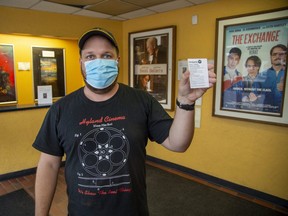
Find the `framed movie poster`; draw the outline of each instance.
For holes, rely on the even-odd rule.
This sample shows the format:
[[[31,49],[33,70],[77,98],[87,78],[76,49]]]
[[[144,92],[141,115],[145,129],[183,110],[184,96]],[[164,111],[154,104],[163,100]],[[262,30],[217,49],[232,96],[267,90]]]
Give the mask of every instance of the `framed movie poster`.
[[[271,11],[255,14],[224,18],[217,19],[216,38],[216,61],[217,81],[214,93],[214,106],[213,115],[217,116],[230,117],[284,125],[288,124],[288,103],[287,70],[286,64],[287,60],[288,28],[288,9]]]
[[[175,52],[176,26],[170,26],[161,28],[129,33],[129,85],[135,88],[141,89],[149,93],[160,102],[164,109],[171,110],[174,108],[174,90]]]
[[[0,44],[0,105],[12,104],[16,104],[17,102],[15,86],[15,75],[14,60],[14,56],[13,45],[4,44]]]
[[[52,86],[52,95],[53,99],[56,99],[65,96],[66,91],[65,88],[65,78],[64,55],[64,50],[60,48],[54,48],[32,47],[33,59],[33,64],[34,86],[34,90],[35,100],[38,101],[38,86]]]

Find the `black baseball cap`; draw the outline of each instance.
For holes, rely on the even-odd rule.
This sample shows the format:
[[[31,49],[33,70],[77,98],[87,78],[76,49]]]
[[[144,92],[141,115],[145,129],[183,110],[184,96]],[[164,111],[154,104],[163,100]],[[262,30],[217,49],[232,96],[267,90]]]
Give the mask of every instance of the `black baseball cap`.
[[[118,54],[119,52],[119,50],[118,45],[113,35],[108,31],[104,29],[100,28],[94,28],[93,29],[86,31],[80,38],[79,37],[78,44],[80,51],[82,50],[85,43],[90,37],[99,35],[103,37],[109,40],[112,45],[116,48]]]

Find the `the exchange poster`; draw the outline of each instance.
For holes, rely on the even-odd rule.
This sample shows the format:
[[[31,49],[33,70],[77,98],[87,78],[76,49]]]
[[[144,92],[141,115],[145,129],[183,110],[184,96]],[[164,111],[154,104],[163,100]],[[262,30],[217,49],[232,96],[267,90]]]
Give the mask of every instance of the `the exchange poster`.
[[[223,66],[221,110],[232,110],[244,112],[250,112],[268,115],[281,116],[283,111],[285,86],[285,82],[287,75],[287,69],[286,65],[287,55],[288,31],[288,19],[280,19],[275,20],[228,26],[224,29]]]

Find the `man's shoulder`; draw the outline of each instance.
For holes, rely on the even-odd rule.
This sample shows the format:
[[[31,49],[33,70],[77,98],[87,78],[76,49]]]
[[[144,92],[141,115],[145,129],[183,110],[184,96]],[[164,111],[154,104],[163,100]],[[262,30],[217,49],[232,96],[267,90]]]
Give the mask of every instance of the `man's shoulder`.
[[[63,97],[62,97],[56,101],[53,105],[56,106],[62,106],[68,103],[70,103],[74,101],[75,101],[76,98],[80,98],[78,96],[82,95],[81,94],[82,91],[83,93],[83,87],[81,87],[81,88],[74,91],[68,94]]]
[[[240,71],[236,69],[235,72],[236,76],[243,76],[241,72]]]
[[[275,71],[272,66],[271,68],[270,66],[270,68],[263,70],[265,71],[260,72],[259,76],[262,77],[267,77],[272,75],[276,72]]]
[[[137,94],[147,94],[145,93],[149,94],[148,93],[140,89],[135,88],[127,85],[123,83],[119,83],[120,89],[121,91]]]
[[[119,83],[120,89],[120,95],[126,99],[130,100],[135,99],[139,99],[143,101],[144,102],[148,102],[153,96],[146,91],[140,89],[134,88],[125,84],[121,83]]]

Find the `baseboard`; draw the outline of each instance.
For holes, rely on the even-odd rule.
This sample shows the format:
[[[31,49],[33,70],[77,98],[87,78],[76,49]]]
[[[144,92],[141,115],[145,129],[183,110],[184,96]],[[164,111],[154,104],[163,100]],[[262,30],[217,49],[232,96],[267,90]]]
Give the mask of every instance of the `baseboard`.
[[[205,181],[214,185],[222,187],[236,192],[247,196],[253,197],[256,199],[262,200],[266,202],[270,203],[276,206],[286,212],[288,212],[288,200],[283,199],[263,192],[259,191],[243,186],[224,180],[204,173],[185,167],[176,164],[160,159],[151,156],[147,156],[147,162],[151,161],[152,162],[174,170],[188,175]]]
[[[223,187],[241,194],[252,197],[272,204],[278,207],[280,211],[288,212],[288,200],[283,199],[263,192],[259,191],[243,186],[221,179],[201,172],[182,166],[160,159],[151,156],[147,156],[147,161],[150,162],[161,165],[162,166],[190,176],[194,178],[197,178],[217,186]],[[9,173],[0,175],[0,181],[3,181],[36,173],[36,167],[32,168],[14,172]],[[65,166],[65,162],[64,160],[60,166]]]
[[[0,181],[3,181],[11,179],[20,177],[28,175],[35,174],[36,170],[36,168],[29,168],[31,169],[27,169],[19,171],[9,173],[0,175]]]
[[[31,168],[19,171],[8,173],[0,175],[0,181],[3,181],[11,179],[20,177],[28,175],[31,175],[36,173],[36,169],[38,168],[35,167],[33,168]],[[65,161],[62,161],[61,163],[61,167],[64,166],[65,166]]]

